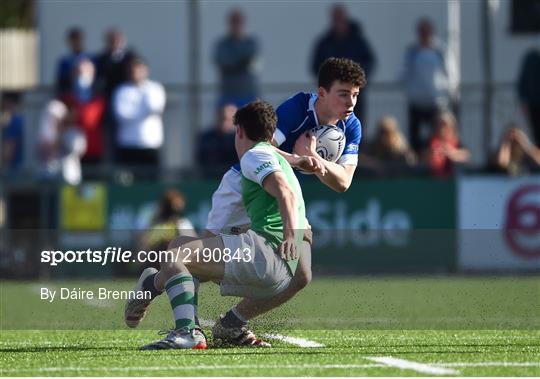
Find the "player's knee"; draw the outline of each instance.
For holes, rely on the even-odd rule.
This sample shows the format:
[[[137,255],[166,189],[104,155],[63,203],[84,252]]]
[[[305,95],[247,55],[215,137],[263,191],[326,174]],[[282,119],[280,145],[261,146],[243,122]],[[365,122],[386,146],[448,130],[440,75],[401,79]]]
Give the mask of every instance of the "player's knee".
[[[299,285],[301,288],[305,288],[306,287],[311,283],[312,279],[312,275],[311,271],[307,272],[306,272],[301,275]]]
[[[310,284],[312,279],[312,274],[311,270],[303,270],[299,272],[293,278],[291,282],[291,286],[297,291],[301,290]]]
[[[171,253],[164,257],[164,258],[160,263],[160,268],[165,276],[173,276],[182,272],[186,271],[185,261],[186,257],[186,252],[182,248],[183,245],[180,245],[175,248],[169,247]]]

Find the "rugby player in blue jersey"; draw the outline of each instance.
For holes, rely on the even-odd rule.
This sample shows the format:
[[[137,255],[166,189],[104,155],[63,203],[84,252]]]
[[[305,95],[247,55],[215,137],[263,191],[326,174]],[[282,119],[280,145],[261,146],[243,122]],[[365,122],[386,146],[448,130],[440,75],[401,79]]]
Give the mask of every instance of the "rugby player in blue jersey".
[[[353,112],[359,92],[367,84],[363,69],[354,61],[343,58],[329,58],[320,66],[317,93],[299,93],[289,98],[278,107],[276,112],[278,119],[273,141],[278,150],[292,166],[313,172],[324,184],[338,192],[344,192],[350,187],[358,159],[358,151],[361,138],[361,124]],[[218,320],[212,329],[214,340],[226,345],[235,345],[259,347],[270,347],[269,343],[257,338],[247,326],[248,321],[283,304],[311,282],[311,241],[308,235],[300,248],[302,252],[298,267],[288,287],[277,295],[266,299],[245,298]],[[212,199],[212,208],[208,216],[207,235],[239,233],[247,229],[249,225],[249,219],[242,202],[241,189],[241,172],[238,165],[232,167],[224,176]],[[334,163],[322,159],[315,151],[316,141],[308,132],[314,127],[325,124],[335,125],[344,131],[346,139],[345,147],[341,157]],[[125,316],[126,324],[131,327],[136,327],[144,316],[149,302],[127,302]],[[142,290],[152,290],[155,270],[146,269],[139,281],[142,285]],[[306,155],[310,160],[306,166]]]

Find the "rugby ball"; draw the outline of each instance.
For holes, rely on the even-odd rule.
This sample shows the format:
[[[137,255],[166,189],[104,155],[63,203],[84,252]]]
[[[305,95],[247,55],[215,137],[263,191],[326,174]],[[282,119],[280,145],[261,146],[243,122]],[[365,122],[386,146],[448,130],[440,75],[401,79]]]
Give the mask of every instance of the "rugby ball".
[[[315,136],[317,143],[316,148],[316,152],[324,159],[331,162],[336,162],[341,156],[344,150],[346,140],[344,132],[339,128],[333,125],[320,125],[311,129],[310,132]]]

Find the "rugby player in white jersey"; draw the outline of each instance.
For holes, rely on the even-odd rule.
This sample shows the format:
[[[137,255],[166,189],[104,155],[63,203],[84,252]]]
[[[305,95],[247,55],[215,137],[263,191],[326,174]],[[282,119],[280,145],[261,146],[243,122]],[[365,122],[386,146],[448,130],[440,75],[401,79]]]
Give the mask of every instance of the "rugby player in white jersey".
[[[318,77],[318,93],[299,93],[289,98],[277,108],[277,127],[273,137],[273,143],[292,166],[314,172],[322,183],[338,192],[344,192],[350,187],[358,159],[358,150],[361,138],[361,124],[353,112],[359,92],[366,84],[364,71],[356,62],[342,58],[328,58],[321,66]],[[214,339],[225,345],[241,345],[257,347],[267,347],[271,345],[257,337],[247,326],[248,321],[283,304],[311,282],[311,252],[309,232],[305,242],[300,245],[302,253],[296,272],[289,286],[279,294],[264,300],[246,297],[217,321],[213,329]],[[206,236],[222,233],[237,233],[247,228],[250,222],[242,202],[241,189],[241,175],[239,165],[234,165],[224,176],[212,199],[212,208],[208,217]],[[336,163],[329,162],[319,157],[315,150],[316,142],[308,133],[313,127],[325,124],[334,124],[345,132],[346,142],[344,152]],[[130,305],[128,301],[125,316],[126,324],[131,327],[136,327],[144,316],[146,306],[144,302]],[[151,286],[152,276],[150,273],[142,285],[145,290]],[[316,164],[306,162],[305,157],[317,160]]]
[[[276,124],[276,115],[271,105],[261,101],[255,101],[238,110],[234,118],[236,127],[235,146],[240,162],[241,194],[251,227],[243,233],[235,235],[227,234],[186,242],[180,239],[171,243],[169,247],[176,255],[175,260],[160,262],[160,271],[153,273],[152,286],[154,292],[166,291],[174,314],[175,325],[165,338],[141,348],[145,350],[178,349],[203,349],[207,347],[206,338],[196,321],[195,309],[198,299],[194,276],[203,281],[213,281],[219,284],[222,296],[237,296],[256,299],[267,299],[276,296],[288,287],[297,268],[299,255],[303,253],[297,247],[303,239],[303,234],[306,227],[305,208],[300,185],[289,163],[271,144]],[[213,252],[210,260],[204,259],[205,251]],[[150,276],[141,275],[142,282]]]

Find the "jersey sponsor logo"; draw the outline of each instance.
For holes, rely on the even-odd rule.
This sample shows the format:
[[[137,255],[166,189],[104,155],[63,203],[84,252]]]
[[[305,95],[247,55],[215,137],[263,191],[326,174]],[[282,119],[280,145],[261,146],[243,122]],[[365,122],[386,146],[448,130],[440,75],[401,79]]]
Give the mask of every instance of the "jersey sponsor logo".
[[[254,172],[255,175],[257,175],[266,169],[274,165],[274,163],[270,161],[264,163],[258,167],[256,169]]]
[[[346,150],[347,150],[348,153],[358,153],[359,149],[359,145],[357,144],[351,144],[349,145],[348,145]]]

